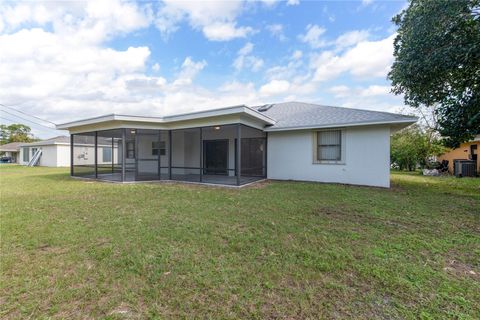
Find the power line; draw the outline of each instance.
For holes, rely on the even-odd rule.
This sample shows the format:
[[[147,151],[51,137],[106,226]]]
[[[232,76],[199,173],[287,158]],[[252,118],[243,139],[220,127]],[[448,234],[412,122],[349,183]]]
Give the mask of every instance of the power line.
[[[0,110],[1,111],[14,116],[24,120],[45,128],[52,130],[57,130],[55,129],[42,124],[36,122],[20,116],[13,113],[9,112],[5,110]]]
[[[12,122],[13,123],[18,122],[16,120],[8,119],[10,118],[0,117],[0,119],[1,119]]]
[[[38,117],[24,112],[11,107],[4,104],[0,103],[0,106],[2,106],[10,109],[15,111],[26,115],[37,119],[45,122],[50,123],[54,125],[56,125],[56,123]]]
[[[0,111],[5,112],[9,114],[19,118],[27,121],[30,122],[36,126],[40,126],[49,130],[57,132],[57,130],[47,126],[34,122],[30,120],[26,119],[14,114],[8,112],[4,110],[0,110]],[[11,123],[19,122],[16,120],[9,119],[7,118],[1,117],[1,118],[13,122]]]
[[[2,117],[0,115],[0,119],[6,120],[11,122],[14,123],[17,121],[8,118]],[[35,136],[32,132],[28,132],[27,135],[29,135],[33,137],[35,137]]]

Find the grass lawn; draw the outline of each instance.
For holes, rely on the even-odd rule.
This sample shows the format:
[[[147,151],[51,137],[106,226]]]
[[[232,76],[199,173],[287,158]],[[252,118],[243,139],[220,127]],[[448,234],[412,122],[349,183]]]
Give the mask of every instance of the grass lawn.
[[[308,183],[271,182],[238,190],[177,184],[115,184],[79,181],[69,178],[67,169],[2,166],[0,170],[1,236],[0,319],[34,318],[103,319],[184,318],[241,318],[258,319],[281,318],[298,319],[339,318],[436,319],[443,318],[480,319],[480,179],[425,177],[416,174],[392,173],[392,189]]]

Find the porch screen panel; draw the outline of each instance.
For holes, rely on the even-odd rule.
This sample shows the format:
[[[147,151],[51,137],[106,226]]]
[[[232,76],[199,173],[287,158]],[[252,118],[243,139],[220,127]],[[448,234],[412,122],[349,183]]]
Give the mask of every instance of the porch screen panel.
[[[201,179],[200,174],[200,154],[200,128],[193,128],[189,129],[172,130],[172,179],[175,180],[196,182],[200,182]]]
[[[242,125],[241,152],[241,176],[243,180],[251,180],[255,178],[262,178],[266,176],[266,134],[262,131],[248,126]],[[249,181],[241,181],[244,183]]]
[[[122,134],[121,129],[98,131],[97,136],[97,169],[98,179],[114,181],[121,181],[122,179],[121,175],[122,169]]]
[[[125,166],[125,181],[136,181],[136,157],[137,159],[136,150],[136,138],[137,130],[133,128],[126,129],[125,144],[125,160],[124,158]]]
[[[164,130],[161,130],[159,134],[160,135],[159,146],[158,152],[159,152],[160,161],[159,165],[160,169],[160,179],[163,180],[168,180],[169,178],[169,154],[170,150],[169,145],[169,135],[168,131]]]
[[[136,180],[142,180],[146,181],[151,180],[160,180],[159,171],[159,156],[164,150],[160,144],[159,135],[159,130],[150,130],[138,129],[136,132]]]
[[[95,178],[95,132],[89,132],[87,133],[81,133],[73,135],[73,157],[72,161],[73,165],[73,176]]]
[[[231,125],[222,125],[206,127],[202,128],[202,148],[203,152],[202,159],[203,164],[202,171],[202,182],[208,183],[230,185],[237,185],[236,172],[236,154],[237,132],[237,124]]]

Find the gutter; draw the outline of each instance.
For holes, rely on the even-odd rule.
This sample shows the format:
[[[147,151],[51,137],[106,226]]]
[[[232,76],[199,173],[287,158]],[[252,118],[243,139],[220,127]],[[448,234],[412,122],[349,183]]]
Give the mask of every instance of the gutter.
[[[363,122],[353,123],[339,123],[328,125],[315,125],[303,126],[281,127],[276,128],[274,127],[268,127],[263,130],[266,132],[289,131],[297,130],[320,129],[327,128],[350,127],[364,126],[379,125],[402,124],[412,124],[417,122],[418,118],[413,119],[405,120],[383,121],[379,122]]]

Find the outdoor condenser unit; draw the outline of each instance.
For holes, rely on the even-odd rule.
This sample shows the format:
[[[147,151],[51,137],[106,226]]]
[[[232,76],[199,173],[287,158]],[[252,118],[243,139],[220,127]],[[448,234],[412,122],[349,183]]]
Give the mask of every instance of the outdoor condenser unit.
[[[472,160],[464,160],[456,159],[458,160],[454,160],[454,175],[458,177],[475,177],[477,176],[476,167],[476,161]]]

